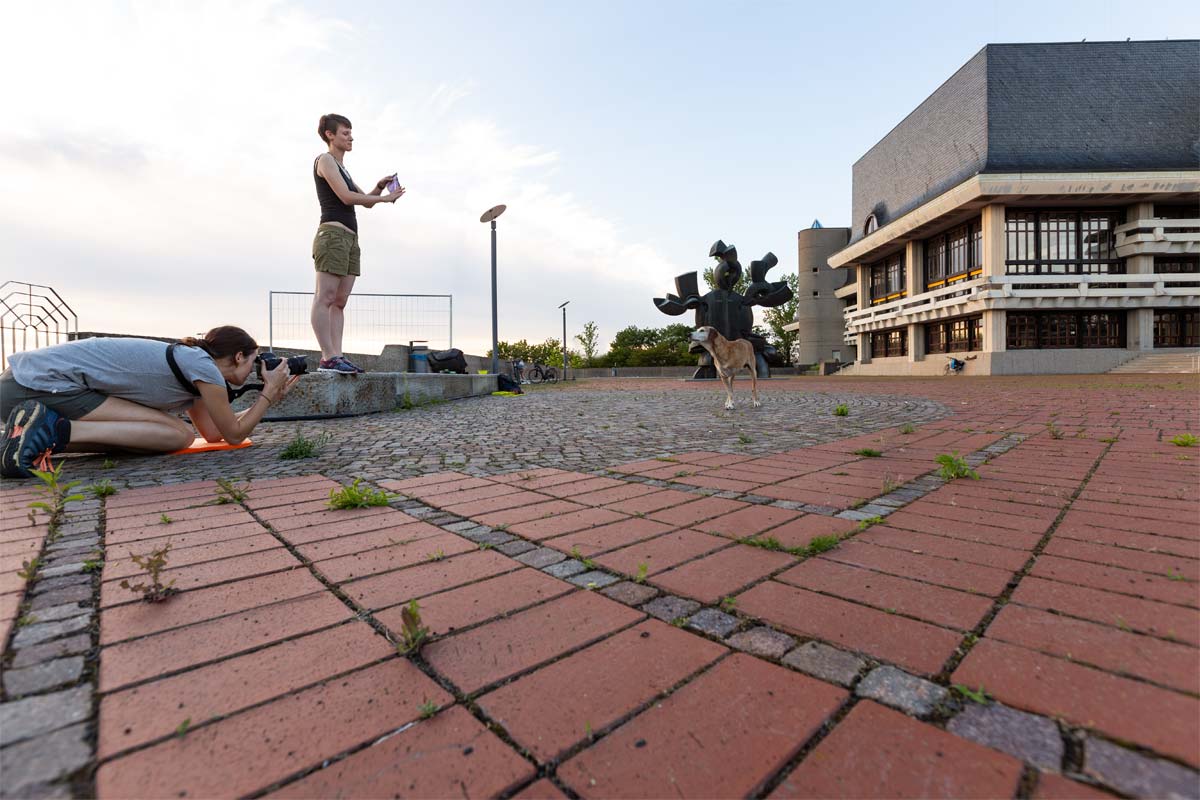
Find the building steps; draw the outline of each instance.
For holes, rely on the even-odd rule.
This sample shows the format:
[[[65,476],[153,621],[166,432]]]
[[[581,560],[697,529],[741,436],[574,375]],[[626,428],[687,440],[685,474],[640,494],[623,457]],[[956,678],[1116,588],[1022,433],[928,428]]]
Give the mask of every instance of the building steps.
[[[1157,350],[1134,358],[1110,370],[1110,374],[1125,373],[1200,373],[1200,349],[1172,349]]]

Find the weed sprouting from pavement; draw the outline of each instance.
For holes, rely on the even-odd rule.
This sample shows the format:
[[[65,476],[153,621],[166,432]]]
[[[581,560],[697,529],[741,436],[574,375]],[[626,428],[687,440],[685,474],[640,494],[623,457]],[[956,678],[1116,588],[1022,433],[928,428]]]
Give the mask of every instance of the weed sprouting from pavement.
[[[833,415],[841,417],[849,416],[849,409],[847,404],[838,404],[833,411]]]
[[[644,584],[647,578],[648,572],[648,565],[646,562],[642,562],[637,565],[637,571],[633,581],[639,584]]]
[[[67,503],[84,500],[84,496],[78,493],[72,494],[71,490],[82,482],[78,480],[62,483],[63,462],[49,471],[29,470],[41,483],[34,488],[45,496],[47,500],[30,502],[29,519],[33,523],[35,510],[40,510],[49,515],[48,527],[49,531],[48,541],[53,542],[58,538],[58,527],[61,522]]]
[[[947,481],[968,477],[974,480],[980,480],[979,476],[959,454],[957,450],[951,454],[942,454],[936,457],[935,461],[939,464],[939,476]]]
[[[170,516],[165,513],[160,514],[159,524],[165,525],[170,524],[174,521]]]
[[[118,489],[112,485],[111,481],[107,479],[103,479],[88,487],[88,490],[98,499],[114,495],[118,492]]]
[[[595,562],[583,555],[576,544],[572,548],[570,553],[571,557],[577,560],[586,568],[590,570],[595,568]]]
[[[1173,444],[1180,447],[1193,447],[1197,446],[1198,438],[1194,435],[1190,433],[1183,433],[1172,437],[1169,441]]]
[[[890,474],[885,474],[881,486],[881,494],[889,494],[899,488],[901,485],[896,483]]]
[[[739,444],[748,444],[753,442],[753,439],[749,436],[743,433],[739,432],[737,437]]]
[[[837,535],[827,535],[825,536],[818,536],[811,539],[808,545],[805,549],[805,554],[811,556],[830,550],[838,546],[840,539]]]
[[[736,610],[737,600],[734,596],[724,596],[720,602],[721,609],[727,613]]]
[[[882,455],[881,451],[870,448],[861,448],[861,449],[853,451],[853,454],[869,458],[876,458]]]
[[[428,719],[434,716],[438,709],[437,703],[431,700],[427,699],[419,706],[420,719]]]
[[[101,469],[112,469],[116,467],[116,462],[110,458],[105,458],[101,465]]]
[[[17,571],[17,575],[24,580],[28,581],[33,579],[41,562],[37,556],[29,560],[22,560],[22,567]]]
[[[215,504],[219,505],[223,504],[240,503],[246,499],[247,495],[245,487],[239,486],[236,481],[226,478],[217,478],[218,489]]]
[[[965,699],[975,703],[985,705],[989,703],[989,697],[986,691],[981,684],[975,691],[965,685],[959,684],[952,684],[951,689]]]
[[[1059,440],[1063,438],[1063,432],[1058,428],[1053,420],[1046,422],[1046,427],[1052,439]]]
[[[279,456],[280,460],[292,460],[312,458],[318,456],[323,448],[331,441],[332,437],[330,433],[326,432],[314,437],[307,437],[301,432],[297,432],[281,452]]]
[[[379,506],[386,506],[390,500],[397,496],[383,491],[360,486],[362,479],[357,477],[350,486],[345,486],[340,489],[331,489],[327,505],[333,509],[352,509]]]
[[[401,641],[397,646],[398,654],[405,655],[411,653],[418,652],[430,634],[429,628],[423,624],[418,603],[414,598],[401,611]]]
[[[883,517],[876,515],[864,520],[860,521],[856,529],[856,532],[862,532],[868,529],[874,525],[884,522]]]
[[[167,584],[163,584],[161,580],[161,574],[167,563],[167,555],[172,545],[168,542],[144,555],[131,555],[132,562],[142,569],[150,580],[149,584],[138,583],[132,585],[128,579],[121,580],[120,587],[141,594],[144,601],[154,603],[162,602],[178,591],[173,588],[174,580]]]
[[[900,434],[907,435],[914,433],[915,427],[910,423],[905,422],[900,428],[899,431]]]

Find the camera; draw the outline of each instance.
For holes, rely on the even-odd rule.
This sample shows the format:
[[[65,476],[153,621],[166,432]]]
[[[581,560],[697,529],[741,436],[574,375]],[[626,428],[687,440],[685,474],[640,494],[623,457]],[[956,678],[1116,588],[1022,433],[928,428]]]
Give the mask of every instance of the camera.
[[[259,354],[255,359],[255,372],[259,379],[263,379],[264,371],[274,370],[283,359],[268,350]],[[307,373],[307,364],[306,357],[302,355],[286,357],[289,375],[301,375]]]

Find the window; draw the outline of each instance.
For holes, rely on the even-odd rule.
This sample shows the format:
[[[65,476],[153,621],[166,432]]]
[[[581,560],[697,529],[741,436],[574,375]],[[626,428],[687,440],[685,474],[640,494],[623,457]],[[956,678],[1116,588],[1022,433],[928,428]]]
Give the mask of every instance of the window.
[[[907,355],[907,331],[903,328],[894,328],[881,331],[874,331],[871,335],[871,357],[891,357]]]
[[[926,352],[931,354],[968,351],[978,351],[983,349],[982,324],[982,315],[966,317],[925,324],[926,344]]]
[[[1200,309],[1173,310],[1155,309],[1154,316],[1154,347],[1200,347]]]
[[[878,221],[876,215],[873,213],[866,218],[863,229],[864,235],[869,235],[878,229]]]
[[[1103,348],[1121,348],[1126,346],[1125,326],[1126,316],[1124,311],[1085,311],[1008,313],[1007,318],[1007,346],[1009,350],[1034,349]]]
[[[1178,204],[1174,205],[1170,204],[1158,204],[1156,203],[1154,207],[1154,217],[1161,219],[1200,219],[1200,206],[1194,205]]]
[[[1154,261],[1154,272],[1158,274],[1167,274],[1196,273],[1200,279],[1200,256],[1172,255],[1170,256],[1155,256]],[[1172,282],[1167,286],[1176,287],[1191,287],[1200,286],[1200,282],[1184,281],[1186,282]]]
[[[982,234],[980,221],[971,221],[924,241],[925,263],[925,284],[927,289],[934,289],[965,278],[982,269]]]
[[[818,296],[818,291],[814,290],[812,293],[813,298]]]
[[[875,264],[870,266],[871,284],[871,299],[873,303],[878,303],[904,296],[906,292],[906,272],[903,252],[898,252]]]
[[[1121,214],[1108,211],[1021,211],[1011,210],[1006,213],[1006,273],[1012,275],[1061,275],[1125,273],[1125,263],[1116,255],[1114,230],[1122,221]]]

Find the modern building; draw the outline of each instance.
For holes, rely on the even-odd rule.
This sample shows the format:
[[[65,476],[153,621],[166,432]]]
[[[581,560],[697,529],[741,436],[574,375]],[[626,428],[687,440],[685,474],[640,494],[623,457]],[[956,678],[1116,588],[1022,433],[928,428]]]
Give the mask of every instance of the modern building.
[[[828,258],[829,266],[853,276],[836,294],[846,303],[845,334],[858,344],[854,374],[934,374],[943,372],[949,356],[970,358],[967,374],[1103,372],[1149,351],[1200,346],[1200,40],[1043,44],[987,45],[853,165],[853,218],[849,243]]]
[[[836,296],[836,292],[848,279],[847,271],[829,268],[828,259],[850,242],[850,228],[824,228],[819,221],[814,221],[812,227],[798,232],[798,283],[796,295],[796,311],[794,321],[786,327],[797,332],[795,364],[812,365],[821,361],[852,362],[856,360],[855,340],[846,341],[843,316],[847,303]]]

